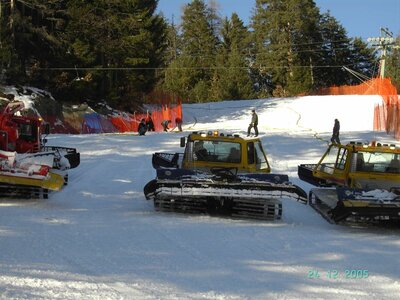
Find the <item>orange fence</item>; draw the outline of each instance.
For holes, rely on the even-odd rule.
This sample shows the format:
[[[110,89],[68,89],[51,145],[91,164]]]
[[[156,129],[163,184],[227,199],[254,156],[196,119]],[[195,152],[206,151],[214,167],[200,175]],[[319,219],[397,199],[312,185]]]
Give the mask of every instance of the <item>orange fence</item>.
[[[117,116],[109,117],[112,123],[118,132],[138,132],[138,126],[142,119],[148,121],[150,117],[153,122],[155,131],[163,131],[163,126],[160,124],[165,120],[170,120],[171,122],[169,126],[172,130],[176,125],[175,120],[178,117],[182,119],[182,108],[180,103],[172,107],[169,105],[161,105],[159,110],[153,110],[155,111],[139,114],[136,113],[132,114],[126,114],[123,116]]]
[[[391,82],[390,78],[375,78],[355,86],[346,86],[332,87],[321,89],[318,94],[339,95],[348,95],[352,94],[367,95],[380,95],[383,99],[382,104],[376,105],[374,112],[374,120],[373,129],[380,131],[384,130],[389,134],[393,134],[399,141],[400,137],[400,99],[396,88]]]
[[[155,131],[163,131],[163,126],[160,124],[165,120],[170,120],[169,129],[176,127],[176,117],[182,119],[182,110],[181,103],[179,100],[178,104],[171,105],[169,104],[158,104],[158,109],[151,111],[153,112],[128,114],[129,113],[121,113],[117,115],[108,116],[100,115],[96,113],[64,113],[61,120],[53,116],[43,116],[46,122],[50,124],[52,134],[53,133],[71,133],[75,134],[80,133],[128,132],[138,132],[138,126],[142,119],[149,120],[150,117],[153,122]]]

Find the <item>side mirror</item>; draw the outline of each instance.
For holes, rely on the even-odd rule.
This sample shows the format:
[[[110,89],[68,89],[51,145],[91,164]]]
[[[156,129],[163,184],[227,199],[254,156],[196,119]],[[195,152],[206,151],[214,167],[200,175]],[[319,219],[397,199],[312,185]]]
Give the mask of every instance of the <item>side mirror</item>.
[[[44,139],[43,137],[42,142],[44,146],[46,144],[48,140],[45,138]]]
[[[185,137],[181,137],[180,142],[180,147],[185,147],[186,141]]]
[[[44,132],[46,135],[50,134],[50,127],[49,123],[46,123],[44,128]]]

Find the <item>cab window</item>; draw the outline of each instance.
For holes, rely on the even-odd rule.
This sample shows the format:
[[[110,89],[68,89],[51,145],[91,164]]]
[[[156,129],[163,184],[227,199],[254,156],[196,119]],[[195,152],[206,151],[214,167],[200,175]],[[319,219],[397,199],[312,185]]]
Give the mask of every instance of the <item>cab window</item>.
[[[318,167],[318,170],[325,173],[329,174],[333,174],[338,156],[338,154],[339,148],[334,146],[333,147],[332,146],[327,154],[326,154]]]
[[[255,154],[256,168],[257,170],[266,169],[268,168],[268,164],[264,152],[263,152],[261,143],[260,141],[255,143]]]
[[[217,162],[240,163],[241,159],[241,148],[240,143],[219,141],[194,140],[194,156],[195,160],[202,161]]]
[[[393,153],[373,152],[360,151],[356,154],[356,158],[353,164],[355,165],[356,171],[364,172],[385,173],[391,173],[400,174],[400,154]]]
[[[345,166],[345,163],[347,159],[347,153],[348,153],[347,149],[343,148],[340,148],[338,154],[337,162],[336,164],[336,168],[340,170],[344,170]]]
[[[19,138],[28,141],[34,141],[36,138],[36,133],[34,129],[31,124],[18,124],[18,130]]]
[[[251,142],[247,144],[247,148],[248,158],[247,156],[248,164],[250,165],[255,163],[255,153],[254,144],[255,143]]]

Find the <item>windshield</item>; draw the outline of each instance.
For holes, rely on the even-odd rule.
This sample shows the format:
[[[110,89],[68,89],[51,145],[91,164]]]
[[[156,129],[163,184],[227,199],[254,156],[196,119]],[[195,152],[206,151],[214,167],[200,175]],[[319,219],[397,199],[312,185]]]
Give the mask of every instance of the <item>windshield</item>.
[[[19,138],[28,141],[35,141],[37,137],[37,133],[34,127],[30,124],[18,124],[18,126]]]
[[[370,172],[385,173],[383,172],[391,173],[395,173],[400,174],[400,154],[391,153],[373,152],[366,152],[360,151],[354,155],[352,163],[352,169],[359,172]]]
[[[194,159],[199,161],[220,162],[236,163],[240,163],[241,159],[241,148],[240,143],[220,141],[212,141],[194,140]]]

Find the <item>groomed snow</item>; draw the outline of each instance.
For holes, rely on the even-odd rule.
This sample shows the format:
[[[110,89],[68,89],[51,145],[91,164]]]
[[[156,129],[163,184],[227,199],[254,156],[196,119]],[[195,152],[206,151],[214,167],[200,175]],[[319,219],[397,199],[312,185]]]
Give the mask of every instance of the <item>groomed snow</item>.
[[[185,105],[183,109],[185,133],[150,133],[142,137],[134,135],[52,135],[48,137],[50,145],[76,147],[81,154],[81,166],[70,171],[70,183],[60,192],[51,194],[48,200],[31,201],[23,200],[0,200],[0,299],[212,299],[219,300],[244,299],[398,299],[400,292],[400,228],[392,228],[331,225],[308,206],[287,199],[283,199],[283,220],[274,222],[239,220],[198,215],[189,215],[155,212],[151,202],[146,201],[143,194],[143,186],[156,175],[150,163],[152,152],[180,152],[179,138],[188,132],[196,130],[218,129],[245,134],[250,118],[250,109],[256,108],[260,121],[260,135],[274,173],[288,174],[293,182],[308,190],[311,186],[297,179],[297,164],[316,162],[324,152],[336,117],[341,121],[341,141],[357,141],[378,140],[395,143],[392,137],[380,132],[372,132],[374,104],[382,102],[380,96],[325,96],[267,100],[239,101]]]

